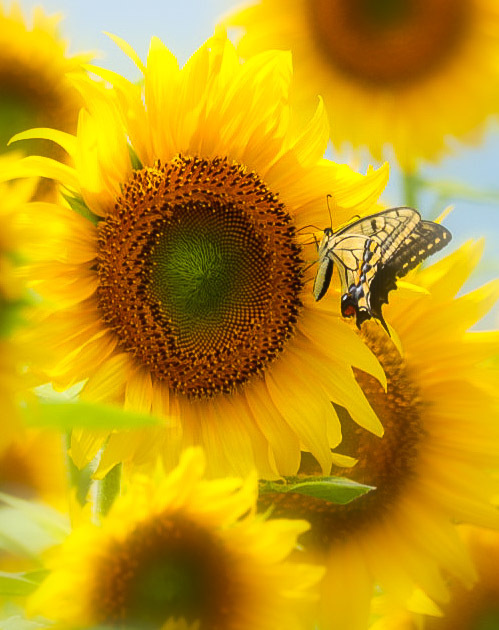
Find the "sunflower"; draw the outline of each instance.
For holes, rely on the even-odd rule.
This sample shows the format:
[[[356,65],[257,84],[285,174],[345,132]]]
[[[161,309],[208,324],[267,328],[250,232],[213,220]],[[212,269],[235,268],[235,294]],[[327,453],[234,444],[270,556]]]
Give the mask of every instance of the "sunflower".
[[[461,535],[469,549],[477,571],[478,579],[471,589],[465,589],[460,583],[451,582],[451,599],[433,616],[425,616],[394,608],[392,602],[384,602],[385,614],[373,625],[372,630],[493,630],[499,626],[499,582],[497,568],[499,561],[499,535],[496,531],[479,528],[461,526]]]
[[[10,184],[0,184],[0,417],[2,423],[0,437],[0,491],[27,497],[36,497],[57,506],[62,505],[64,493],[67,488],[61,437],[57,434],[47,431],[23,430],[19,420],[19,398],[23,397],[29,386],[23,377],[21,367],[35,351],[33,348],[27,349],[24,341],[18,333],[25,318],[24,309],[25,305],[24,284],[20,282],[18,262],[26,254],[27,242],[31,240],[30,230],[23,220],[22,209],[31,198],[37,186],[37,180],[20,180]],[[0,171],[9,169],[20,155],[0,155]]]
[[[101,524],[83,523],[71,533],[52,562],[52,572],[33,596],[29,608],[67,627],[78,628],[99,625],[126,627],[214,630],[268,630],[294,628],[293,613],[299,600],[310,598],[310,589],[322,576],[323,568],[286,561],[296,544],[297,536],[309,527],[304,521],[276,520],[266,521],[255,514],[257,490],[256,478],[252,476],[246,481],[230,478],[208,481],[203,479],[203,458],[200,450],[190,449],[183,454],[180,465],[168,476],[135,478],[125,494],[118,498]]]
[[[35,10],[31,27],[27,24],[18,3],[14,2],[8,11],[0,1],[0,153],[7,151],[7,143],[13,134],[31,127],[52,127],[74,133],[76,129],[78,114],[82,101],[77,91],[66,76],[68,72],[82,73],[82,63],[88,61],[89,55],[67,56],[65,43],[58,32],[59,16],[46,16],[41,8]],[[58,159],[64,158],[64,151],[52,144],[42,140],[33,140],[22,147],[28,153],[48,155]],[[48,194],[46,184],[42,191]]]
[[[227,20],[228,25],[245,27],[246,31],[237,49],[244,58],[269,48],[291,50],[296,76],[293,95],[305,110],[320,94],[324,99],[331,122],[331,139],[338,149],[347,142],[356,147],[367,147],[378,160],[388,146],[392,146],[402,169],[411,170],[418,159],[435,160],[449,149],[448,138],[454,136],[462,140],[472,140],[491,114],[497,114],[499,86],[499,7],[496,0],[348,0],[264,0],[236,13]],[[457,85],[460,95],[449,108],[449,99]]]
[[[305,231],[310,223],[327,221],[326,193],[333,195],[335,222],[368,212],[386,184],[387,167],[361,175],[322,158],[328,139],[327,125],[322,106],[299,137],[289,132],[288,90],[292,74],[288,53],[265,53],[242,65],[225,33],[217,33],[179,70],[175,58],[158,39],[152,39],[146,67],[126,43],[117,40],[144,73],[143,89],[108,70],[94,68],[112,87],[85,78],[77,82],[88,103],[80,117],[77,137],[47,129],[18,134],[18,138],[43,136],[61,144],[73,158],[73,167],[46,158],[28,157],[9,174],[14,177],[31,172],[59,179],[70,206],[32,203],[33,221],[61,227],[36,248],[41,259],[31,272],[35,287],[53,306],[38,337],[48,340],[47,370],[55,385],[63,389],[85,379],[82,398],[110,402],[163,418],[163,428],[131,433],[74,433],[72,456],[81,466],[106,443],[98,474],[103,474],[119,461],[147,462],[159,451],[173,462],[182,448],[200,443],[207,451],[209,474],[244,473],[256,466],[263,477],[295,473],[299,465],[301,448],[312,453],[324,471],[329,471],[333,458],[330,448],[341,442],[340,426],[332,401],[348,409],[356,422],[379,435],[383,429],[353,375],[352,365],[384,381],[384,374],[374,355],[338,315],[337,294],[315,303],[311,291],[312,270],[305,271],[306,262],[317,255]]]
[[[24,298],[22,285],[19,281],[17,266],[20,252],[24,247],[27,235],[21,227],[19,219],[20,210],[31,198],[37,182],[29,179],[10,184],[0,184],[0,418],[2,418],[2,430],[0,434],[0,454],[14,436],[19,428],[18,417],[17,398],[22,387],[22,382],[19,369],[24,351],[21,344],[13,336],[20,319],[20,311]],[[0,172],[9,168],[19,156],[0,156]]]
[[[374,491],[346,506],[326,506],[321,501],[288,494],[263,497],[262,507],[273,502],[275,515],[295,515],[313,523],[306,543],[329,566],[323,585],[326,627],[355,629],[367,627],[372,587],[378,582],[384,591],[400,602],[407,602],[416,587],[437,603],[448,600],[449,590],[444,576],[450,576],[469,588],[476,577],[472,562],[460,540],[454,522],[462,522],[488,527],[499,527],[499,514],[491,502],[498,484],[488,473],[499,465],[497,410],[497,371],[487,367],[487,359],[497,351],[499,338],[498,332],[467,332],[492,306],[499,293],[499,282],[494,282],[455,299],[456,294],[479,260],[481,244],[467,243],[454,253],[432,266],[413,274],[411,280],[421,291],[399,288],[386,312],[398,336],[397,345],[373,322],[363,325],[361,334],[383,365],[388,381],[386,394],[370,375],[357,371],[358,380],[386,429],[383,439],[376,438],[352,423],[345,410],[341,411],[343,433],[342,454],[357,461],[357,465],[337,472],[374,487]]]

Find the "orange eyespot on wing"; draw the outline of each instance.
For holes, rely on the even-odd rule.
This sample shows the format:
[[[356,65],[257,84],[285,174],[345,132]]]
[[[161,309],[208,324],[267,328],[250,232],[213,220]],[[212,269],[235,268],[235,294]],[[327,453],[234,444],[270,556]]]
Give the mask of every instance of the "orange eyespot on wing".
[[[344,308],[342,313],[344,317],[353,317],[356,313],[355,309],[353,305],[349,305],[345,308]]]

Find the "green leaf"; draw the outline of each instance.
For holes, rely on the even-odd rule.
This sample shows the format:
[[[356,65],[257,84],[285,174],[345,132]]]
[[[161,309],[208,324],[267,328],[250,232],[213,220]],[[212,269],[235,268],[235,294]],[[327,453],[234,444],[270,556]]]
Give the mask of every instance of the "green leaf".
[[[103,479],[98,482],[97,489],[96,509],[100,515],[105,516],[108,512],[117,496],[119,496],[121,488],[121,480],[122,464],[116,464],[105,476]]]
[[[37,630],[43,628],[49,628],[53,626],[53,624],[47,620],[42,620],[41,618],[35,619],[27,619],[20,615],[15,615],[0,621],[0,630]]]
[[[48,505],[26,500],[4,493],[0,492],[0,500],[7,505],[0,509],[0,537],[12,542],[25,550],[29,555],[35,555],[48,546],[62,542],[69,533],[70,527],[68,518]]]
[[[65,431],[75,428],[96,429],[135,429],[157,424],[162,422],[152,415],[126,411],[116,406],[91,403],[85,401],[47,400],[41,400],[25,407],[22,411],[25,424],[32,427],[49,427]]]
[[[88,207],[81,196],[75,193],[71,192],[62,192],[62,196],[67,202],[73,210],[91,222],[95,225],[97,225],[101,219],[99,216],[94,214]]]
[[[132,146],[133,145],[128,144],[128,148],[131,164],[133,169],[136,170],[141,170],[143,167],[143,165],[137,154]]]
[[[48,573],[48,571],[40,571],[29,573],[11,573],[0,571],[0,595],[5,596],[26,596],[32,593],[38,586],[41,581]]]
[[[37,584],[37,585],[41,583],[51,572],[47,569],[40,569],[38,570],[24,572],[24,577],[29,580]]]
[[[364,485],[348,479],[334,476],[332,477],[286,478],[285,482],[264,481],[260,483],[260,494],[275,493],[296,493],[337,504],[346,504],[361,496],[362,496],[375,489],[373,486]]]
[[[22,322],[21,311],[22,307],[26,306],[26,302],[23,300],[9,301],[3,300],[0,296],[0,338],[5,338],[11,335],[17,326]]]

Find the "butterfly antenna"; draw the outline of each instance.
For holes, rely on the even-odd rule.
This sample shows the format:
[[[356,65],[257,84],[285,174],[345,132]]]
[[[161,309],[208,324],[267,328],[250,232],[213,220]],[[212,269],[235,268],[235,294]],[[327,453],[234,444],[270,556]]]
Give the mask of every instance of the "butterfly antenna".
[[[298,233],[307,228],[313,228],[317,231],[322,231],[322,229],[312,224],[308,224],[310,225],[303,226],[299,229],[295,231]]]
[[[330,221],[330,227],[332,230],[332,215],[330,206],[329,201],[330,197],[332,200],[332,196],[331,194],[327,194],[326,200],[327,198],[327,204]]]
[[[313,240],[301,244],[302,246],[313,245],[311,244],[315,243],[317,247],[318,246],[318,242],[317,237],[316,239],[314,234],[313,236]]]
[[[311,267],[317,263],[318,262],[314,260],[313,262],[312,262],[303,269],[303,273],[306,273]]]

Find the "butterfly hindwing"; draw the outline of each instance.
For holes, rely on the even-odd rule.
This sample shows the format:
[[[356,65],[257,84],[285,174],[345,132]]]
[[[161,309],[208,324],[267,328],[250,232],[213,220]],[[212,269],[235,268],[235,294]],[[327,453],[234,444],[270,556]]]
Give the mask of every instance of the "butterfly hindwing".
[[[445,246],[451,239],[451,233],[441,225],[428,221],[422,221],[418,211],[405,207],[386,210],[358,220],[335,233],[328,227],[324,232],[324,236],[319,249],[319,268],[314,285],[314,294],[317,301],[326,293],[331,277],[333,259],[338,265],[342,288],[341,311],[346,318],[355,315],[358,328],[365,320],[375,317],[388,329],[381,312],[382,305],[388,302],[388,292],[396,288],[396,279],[402,277],[430,255]]]

